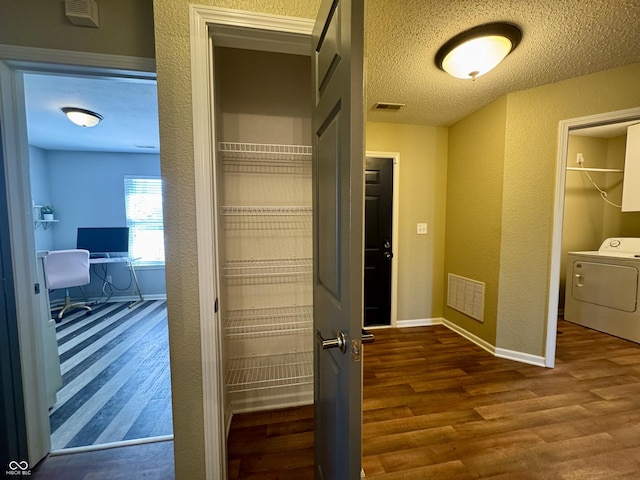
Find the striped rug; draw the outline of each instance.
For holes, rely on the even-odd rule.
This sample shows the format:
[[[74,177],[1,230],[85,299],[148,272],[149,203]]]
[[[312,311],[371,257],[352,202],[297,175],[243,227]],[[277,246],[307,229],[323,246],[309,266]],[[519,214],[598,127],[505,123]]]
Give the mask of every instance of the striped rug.
[[[129,309],[129,303],[107,303],[94,307],[93,313],[87,317],[81,309],[66,317],[56,327],[63,385],[57,395],[57,401],[50,413],[52,450],[95,445],[168,435],[172,435],[171,398],[166,301],[145,301]]]

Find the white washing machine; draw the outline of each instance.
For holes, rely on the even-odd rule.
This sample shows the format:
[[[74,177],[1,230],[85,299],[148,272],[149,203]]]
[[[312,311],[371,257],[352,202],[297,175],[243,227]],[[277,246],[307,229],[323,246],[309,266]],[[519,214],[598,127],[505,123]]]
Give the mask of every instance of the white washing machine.
[[[564,318],[568,321],[636,342],[640,344],[640,312],[638,308],[639,298],[640,238],[621,237],[605,239],[598,251],[576,252],[569,252],[567,259],[565,304]]]

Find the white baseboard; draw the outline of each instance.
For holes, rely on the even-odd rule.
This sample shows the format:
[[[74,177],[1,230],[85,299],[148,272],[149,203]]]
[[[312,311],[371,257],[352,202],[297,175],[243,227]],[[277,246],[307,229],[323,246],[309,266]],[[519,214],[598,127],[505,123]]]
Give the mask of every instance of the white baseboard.
[[[544,357],[496,347],[488,342],[467,331],[461,327],[445,319],[443,321],[443,325],[475,344],[479,346],[488,352],[497,357],[528,364],[542,367],[546,367]]]
[[[499,348],[495,348],[495,356],[501,358],[507,359],[537,366],[542,367],[546,367],[545,362],[545,358],[541,356],[538,356],[516,351],[505,349]]]
[[[426,318],[424,319],[419,319],[397,320],[397,327],[400,328],[437,325],[443,324],[444,318]]]
[[[495,346],[468,331],[456,324],[445,319],[443,321],[443,325],[475,344],[479,346],[485,350],[495,356]]]
[[[123,295],[119,296],[115,295],[106,300],[102,299],[102,301],[100,297],[89,297],[89,303],[90,305],[96,302],[110,303],[125,302],[130,302],[134,301],[139,300],[139,295]],[[144,300],[166,300],[166,294],[143,294]]]

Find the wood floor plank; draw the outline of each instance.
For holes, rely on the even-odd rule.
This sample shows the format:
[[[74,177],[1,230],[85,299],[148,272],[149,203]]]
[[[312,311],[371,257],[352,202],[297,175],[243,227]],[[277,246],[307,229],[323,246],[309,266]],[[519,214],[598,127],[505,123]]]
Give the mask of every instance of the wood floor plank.
[[[413,479],[574,480],[628,480],[640,477],[640,345],[560,320],[558,326],[556,368],[551,369],[523,364],[495,357],[443,326],[375,330],[376,341],[365,348],[363,370],[363,466],[369,480]],[[287,410],[234,416],[229,439],[229,461],[238,479],[268,478],[290,478],[291,468],[307,454],[312,462],[311,446],[299,440],[305,428],[313,429],[311,406],[306,411],[303,422],[296,423],[298,412]],[[294,465],[278,465],[277,444],[288,446]],[[300,479],[313,478],[312,469],[299,471]]]
[[[168,435],[172,433],[171,402],[166,301],[147,301],[130,308],[128,302],[100,305],[88,316],[68,316],[57,327],[57,338],[61,345],[61,368],[64,372],[62,388],[58,391],[56,403],[50,412],[52,450]]]

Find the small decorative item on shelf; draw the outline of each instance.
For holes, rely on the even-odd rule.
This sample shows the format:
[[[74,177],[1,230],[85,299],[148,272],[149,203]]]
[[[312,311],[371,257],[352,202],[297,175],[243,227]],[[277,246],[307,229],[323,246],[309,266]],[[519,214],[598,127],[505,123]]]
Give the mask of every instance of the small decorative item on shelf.
[[[45,205],[41,207],[40,212],[42,216],[42,220],[47,221],[53,221],[54,219],[54,207],[51,205]]]

